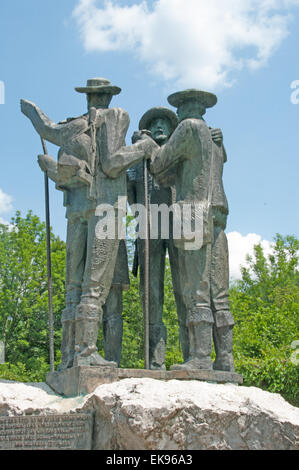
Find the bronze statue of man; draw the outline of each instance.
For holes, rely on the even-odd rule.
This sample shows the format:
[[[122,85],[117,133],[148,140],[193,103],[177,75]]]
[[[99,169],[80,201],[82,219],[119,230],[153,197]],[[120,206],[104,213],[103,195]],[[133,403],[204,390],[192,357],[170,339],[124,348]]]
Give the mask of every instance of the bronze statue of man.
[[[126,111],[119,108],[108,108],[113,96],[121,92],[120,88],[112,85],[108,79],[96,78],[87,81],[86,87],[80,87],[75,90],[87,95],[88,113],[77,118],[69,119],[59,124],[54,124],[35,104],[24,100],[20,101],[22,112],[28,117],[41,137],[60,147],[57,164],[50,156],[39,156],[40,165],[56,183],[57,188],[64,191],[68,222],[67,237],[66,305],[62,318],[63,328],[61,369],[82,365],[117,367],[116,362],[104,360],[98,353],[96,344],[99,326],[102,322],[103,308],[111,287],[121,238],[119,233],[113,238],[104,239],[97,236],[97,225],[99,221],[98,210],[103,204],[115,206],[115,223],[118,227],[118,218],[124,215],[118,213],[118,198],[127,195],[126,180],[126,170],[143,158],[150,158],[151,141],[147,143],[148,153],[129,155],[124,158],[113,158],[113,154],[124,145],[129,122],[129,117]]]
[[[169,219],[165,220],[158,219],[157,238],[150,237],[149,245],[150,251],[149,316],[149,353],[150,369],[165,369],[165,359],[167,336],[166,328],[163,322],[164,288],[165,265],[166,255],[168,253],[171,269],[174,293],[175,297],[180,328],[180,339],[184,355],[188,357],[188,341],[185,325],[186,321],[184,304],[181,299],[178,281],[177,248],[174,246],[170,223],[169,237],[164,238],[161,228],[161,223],[169,223]],[[146,130],[150,131],[152,139],[160,146],[165,145],[179,123],[175,113],[166,107],[154,107],[147,111],[142,117],[139,123],[139,131]],[[135,204],[144,204],[143,165],[140,163],[126,171],[128,175],[128,197],[130,205]],[[160,186],[150,174],[148,183],[150,203],[159,206],[163,204],[169,209],[173,203],[173,190],[170,179],[164,186]],[[140,269],[140,292],[144,309],[145,259],[145,240],[137,238],[137,250]]]
[[[155,205],[162,208],[163,204],[168,210],[167,214],[161,210],[161,218],[158,222],[157,236],[153,237],[152,229],[150,235],[150,273],[149,296],[149,343],[150,369],[165,369],[165,355],[167,334],[163,319],[164,283],[165,257],[168,250],[172,276],[173,286],[176,301],[179,325],[179,335],[185,362],[189,359],[189,337],[187,323],[187,309],[186,304],[183,300],[180,283],[184,281],[179,274],[179,252],[175,245],[173,237],[173,229],[171,208],[176,199],[176,190],[174,186],[177,172],[177,165],[172,165],[164,171],[157,173],[157,178],[149,177],[148,185],[149,189],[151,208]],[[141,138],[154,140],[157,144],[156,149],[163,148],[176,128],[178,123],[176,115],[169,108],[155,107],[146,112],[139,122],[139,131],[134,134],[132,141],[137,142]],[[141,162],[127,171],[128,177],[128,196],[130,204],[144,204],[143,167]],[[138,238],[137,249],[140,268],[140,290],[144,309],[144,285],[145,253],[145,240]],[[222,144],[222,132],[218,129],[209,129],[210,135],[214,143],[220,145]],[[118,153],[124,155],[141,150],[141,142],[137,148],[134,142],[132,146],[121,149]],[[163,224],[169,224],[168,236],[163,235]],[[146,131],[150,131],[150,138]]]
[[[222,184],[222,171],[225,158],[225,152],[221,142],[213,142],[211,131],[203,119],[206,109],[215,105],[217,101],[216,95],[198,90],[187,90],[171,95],[168,99],[169,103],[178,108],[177,112],[180,123],[168,142],[155,153],[151,166],[151,172],[155,175],[163,174],[176,164],[175,186],[176,190],[176,200],[179,206],[201,207],[203,211],[200,230],[200,243],[192,247],[192,243],[177,241],[180,286],[187,313],[187,324],[189,340],[189,358],[181,365],[173,365],[172,369],[213,369],[211,358],[213,335],[217,357],[214,365],[215,369],[233,371],[232,342],[232,330],[234,322],[228,308],[228,253],[224,231],[228,208]]]

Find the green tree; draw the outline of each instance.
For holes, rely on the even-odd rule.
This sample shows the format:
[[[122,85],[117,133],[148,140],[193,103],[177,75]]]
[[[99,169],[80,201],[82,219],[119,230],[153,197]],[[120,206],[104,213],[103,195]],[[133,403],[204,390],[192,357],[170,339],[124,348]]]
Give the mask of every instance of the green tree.
[[[45,224],[40,222],[39,218],[30,212],[23,219],[18,211],[11,221],[11,226],[0,225],[0,338],[5,344],[7,362],[15,365],[19,364],[21,370],[28,371],[30,377],[44,379],[43,373],[48,369],[49,356],[48,311],[47,266],[46,255],[46,233]],[[51,233],[52,264],[53,268],[53,304],[56,358],[59,362],[60,351],[61,331],[60,320],[61,312],[64,307],[65,250],[65,243]]]
[[[299,338],[299,240],[291,236],[284,237],[277,235],[274,241],[273,254],[266,257],[260,244],[254,248],[254,256],[248,259],[249,266],[242,269],[242,279],[234,284],[230,290],[230,300],[231,308],[236,324],[234,331],[234,353],[237,370],[243,375],[246,385],[254,385],[271,391],[280,393],[287,399],[295,404],[299,405],[299,368],[291,360],[292,351],[291,344]]]

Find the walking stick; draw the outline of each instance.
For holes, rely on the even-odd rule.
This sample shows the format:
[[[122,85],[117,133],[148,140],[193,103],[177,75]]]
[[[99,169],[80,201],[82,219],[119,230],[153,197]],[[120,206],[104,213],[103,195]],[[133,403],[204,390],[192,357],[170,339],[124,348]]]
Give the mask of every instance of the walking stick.
[[[144,159],[143,167],[144,185],[145,207],[146,211],[145,226],[145,262],[144,285],[144,349],[145,365],[145,369],[150,369],[149,358],[149,292],[150,270],[150,246],[149,242],[150,232],[150,207],[149,203],[148,180],[148,161]]]
[[[45,193],[45,204],[46,224],[47,246],[47,263],[48,285],[48,293],[49,315],[49,339],[50,361],[50,368],[51,372],[54,372],[54,340],[53,317],[53,305],[52,282],[52,276],[51,253],[50,228],[50,221],[49,198],[49,188],[48,177],[47,172],[44,173]],[[47,150],[45,142],[43,138],[41,138],[42,147],[45,155],[47,155]]]

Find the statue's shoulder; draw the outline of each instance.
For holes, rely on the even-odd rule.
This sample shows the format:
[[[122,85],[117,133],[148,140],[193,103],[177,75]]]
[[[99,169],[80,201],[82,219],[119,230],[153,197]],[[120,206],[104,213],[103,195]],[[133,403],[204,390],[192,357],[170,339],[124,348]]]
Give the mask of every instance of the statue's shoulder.
[[[115,107],[113,108],[109,108],[107,111],[114,115],[118,117],[121,117],[129,119],[129,115],[128,112],[121,108]]]
[[[101,116],[105,118],[105,120],[110,121],[111,124],[115,122],[115,125],[125,127],[123,128],[128,128],[130,121],[129,115],[126,111],[121,108],[107,108],[109,109],[101,110],[100,115]]]
[[[195,131],[200,134],[201,138],[206,137],[204,138],[209,138],[211,137],[211,133],[206,123],[203,119],[189,118],[187,118],[180,122],[175,132],[176,133],[180,134],[181,132],[185,133],[187,130],[191,131]]]
[[[200,119],[190,118],[189,121],[191,121],[193,125],[201,129],[205,129],[210,132],[209,128],[207,124],[204,119]]]

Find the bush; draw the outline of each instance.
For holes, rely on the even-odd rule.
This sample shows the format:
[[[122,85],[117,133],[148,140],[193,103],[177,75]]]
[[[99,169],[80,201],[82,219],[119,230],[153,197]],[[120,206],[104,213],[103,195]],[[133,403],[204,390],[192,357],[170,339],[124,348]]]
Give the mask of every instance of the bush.
[[[294,237],[283,237],[276,235],[273,254],[266,259],[260,245],[255,246],[254,258],[248,258],[249,268],[243,270],[242,280],[235,283],[230,290],[230,300],[231,308],[236,324],[234,330],[234,353],[237,371],[244,376],[244,385],[253,385],[275,393],[279,393],[287,400],[299,407],[299,366],[292,363],[290,359],[292,354],[291,344],[299,338],[299,288],[298,257],[299,241]]]

